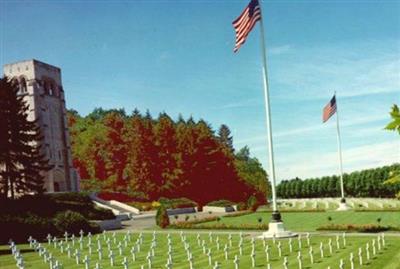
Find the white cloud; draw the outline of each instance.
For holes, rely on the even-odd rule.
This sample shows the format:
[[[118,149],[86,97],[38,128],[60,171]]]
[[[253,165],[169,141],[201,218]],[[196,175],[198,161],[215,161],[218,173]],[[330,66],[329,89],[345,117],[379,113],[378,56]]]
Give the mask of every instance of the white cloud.
[[[267,49],[268,54],[271,55],[279,55],[287,53],[291,51],[292,51],[292,46],[287,44],[285,45],[280,46],[269,48],[271,49]]]
[[[275,73],[272,77],[275,81],[286,88],[290,89],[290,95],[285,91],[276,92],[286,98],[307,99],[316,99],[327,98],[335,89],[341,97],[350,97],[392,92],[399,92],[400,78],[400,62],[398,40],[387,43],[398,49],[388,48],[386,44],[379,44],[366,42],[361,44],[346,44],[339,46],[297,49],[296,59],[286,58],[281,68],[277,68]],[[372,49],[375,46],[382,48],[381,50]]]
[[[392,141],[390,142],[386,142],[362,146],[351,148],[352,149],[343,150],[343,164],[344,172],[348,172],[391,164],[400,161],[400,141]],[[339,169],[338,155],[337,152],[328,152],[328,153],[311,156],[293,156],[289,159],[277,164],[277,174],[279,179],[285,179],[292,178],[297,176],[301,178],[324,176],[338,173]],[[279,167],[284,167],[284,169],[280,169]]]

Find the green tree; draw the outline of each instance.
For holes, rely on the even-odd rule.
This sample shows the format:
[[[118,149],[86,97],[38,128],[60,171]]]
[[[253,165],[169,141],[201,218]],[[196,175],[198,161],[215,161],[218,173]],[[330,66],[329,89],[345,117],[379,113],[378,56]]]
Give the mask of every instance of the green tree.
[[[391,110],[390,115],[392,119],[392,120],[385,128],[386,130],[397,131],[400,135],[400,112],[399,108],[395,103],[392,107],[392,112]]]
[[[235,167],[238,174],[240,178],[241,178],[249,184],[255,187],[257,191],[262,192],[266,198],[269,190],[269,184],[268,177],[266,171],[262,167],[261,163],[254,157],[250,157],[250,149],[246,146],[239,150],[235,157]]]
[[[387,130],[396,131],[396,129],[400,135],[400,112],[399,107],[395,104],[394,104],[390,113],[392,120],[385,128]],[[400,184],[400,169],[394,169],[390,174],[390,178],[383,183],[385,184],[393,184],[397,185]],[[396,195],[396,197],[400,199],[400,190]]]
[[[224,124],[222,124],[219,129],[218,132],[218,139],[221,144],[233,153],[234,152],[233,143],[233,137],[231,136],[231,132],[228,126]]]
[[[6,198],[9,192],[12,200],[17,193],[41,193],[45,190],[43,188],[44,178],[43,171],[48,171],[50,168],[48,161],[42,153],[41,148],[41,142],[42,138],[39,127],[36,121],[29,121],[27,112],[29,108],[23,99],[25,95],[19,94],[19,88],[5,77],[0,79],[0,152],[0,181],[1,192]]]

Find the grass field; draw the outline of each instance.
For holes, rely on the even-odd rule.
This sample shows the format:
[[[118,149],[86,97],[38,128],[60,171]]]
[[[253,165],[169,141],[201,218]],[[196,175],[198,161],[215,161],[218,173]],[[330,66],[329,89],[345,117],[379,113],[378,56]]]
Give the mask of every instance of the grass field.
[[[286,228],[293,231],[315,231],[319,226],[326,225],[330,223],[335,224],[378,224],[377,219],[381,219],[380,225],[389,226],[400,227],[400,212],[356,212],[352,211],[340,212],[333,211],[331,212],[287,212],[281,213]],[[255,225],[257,224],[260,217],[263,223],[268,223],[270,219],[271,213],[265,212],[256,212],[256,213],[235,217],[222,217],[219,223],[223,223],[235,226],[236,224],[238,226],[242,224]],[[217,223],[217,221],[205,223],[200,224],[203,226],[211,226]],[[332,221],[328,221],[328,217],[332,217]]]
[[[309,251],[306,238],[302,237],[303,268],[337,268],[341,258],[345,263],[345,269],[350,268],[349,257],[352,252],[355,257],[356,268],[400,269],[400,237],[394,237],[386,235],[386,246],[373,257],[371,249],[371,261],[366,260],[365,246],[367,242],[371,243],[377,236],[347,236],[347,243],[345,248],[342,244],[342,237],[340,237],[341,247],[336,249],[336,236],[311,236],[311,242],[314,252],[314,264],[310,263]],[[152,242],[153,233],[144,233],[140,251],[134,263],[130,252],[131,247],[137,242],[138,234],[132,233],[130,242],[123,248],[123,252],[120,257],[117,245],[121,242],[126,234],[117,233],[115,245],[111,233],[107,233],[105,238],[110,238],[113,251],[116,256],[115,266],[111,267],[108,257],[107,244],[102,234],[99,238],[103,249],[103,261],[98,261],[97,243],[97,236],[92,236],[92,255],[88,254],[88,238],[84,237],[81,263],[77,265],[74,257],[68,258],[65,248],[65,242],[63,254],[59,245],[56,249],[53,244],[42,243],[43,246],[52,253],[54,258],[61,262],[64,268],[86,268],[82,261],[84,255],[90,255],[90,268],[95,268],[95,263],[99,262],[102,268],[123,268],[121,263],[124,256],[130,260],[128,268],[139,269],[143,265],[148,269],[146,258]],[[232,246],[228,252],[228,260],[225,260],[225,255],[223,249],[225,244],[229,245],[228,234],[213,234],[211,241],[208,233],[201,233],[200,242],[204,240],[206,247],[212,249],[212,263],[219,262],[222,269],[235,268],[233,261],[235,255],[239,256],[240,262],[240,269],[252,268],[250,255],[251,251],[251,235],[244,233],[243,240],[243,253],[240,257],[238,247],[239,233],[234,233],[232,237]],[[271,268],[283,268],[283,256],[287,256],[290,268],[297,268],[298,239],[293,239],[293,252],[290,253],[288,239],[281,240],[282,248],[282,258],[279,257],[277,245],[270,240],[265,242],[271,247],[270,256],[270,262]],[[195,269],[214,268],[209,265],[208,256],[203,253],[202,247],[198,245],[196,232],[185,232],[186,241],[190,246]],[[189,265],[183,242],[179,233],[171,233],[173,269],[188,269]],[[42,269],[49,269],[49,264],[44,262],[37,252],[33,251],[28,245],[18,245],[25,262],[25,268]],[[158,233],[156,237],[157,244],[154,255],[152,268],[164,268],[167,260],[167,233]],[[7,246],[0,246],[0,269],[13,269],[17,268]],[[256,268],[266,268],[267,262],[262,240],[255,240],[256,257]],[[364,266],[358,266],[358,247],[363,247]],[[320,242],[323,242],[325,258],[321,258],[319,248]],[[329,253],[328,241],[331,237],[333,244],[333,255]],[[220,246],[218,251],[216,242],[217,236]],[[75,248],[79,248],[78,240],[75,241]]]

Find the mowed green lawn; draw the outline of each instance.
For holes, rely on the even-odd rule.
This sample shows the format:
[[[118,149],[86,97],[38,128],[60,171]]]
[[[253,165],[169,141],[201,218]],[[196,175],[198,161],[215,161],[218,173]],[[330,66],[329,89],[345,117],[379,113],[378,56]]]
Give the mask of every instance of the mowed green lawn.
[[[350,268],[349,257],[352,252],[355,256],[356,268],[400,269],[400,237],[386,236],[386,245],[374,256],[370,247],[371,260],[367,261],[365,247],[368,241],[371,247],[372,240],[377,236],[347,236],[347,243],[344,248],[342,238],[340,236],[340,248],[336,249],[336,240],[334,236],[311,236],[311,244],[314,250],[314,264],[311,264],[306,240],[303,236],[302,241],[303,268],[321,268],[325,269],[329,266],[337,269],[341,258],[344,260],[346,269]],[[232,246],[229,250],[228,260],[226,260],[223,249],[225,244],[229,245],[228,234],[218,234],[214,232],[211,241],[208,233],[201,233],[200,242],[204,240],[206,247],[212,249],[212,262],[218,261],[223,269],[235,269],[233,261],[235,255],[239,256],[240,262],[240,269],[251,269],[251,235],[244,233],[243,248],[243,255],[239,255],[239,233],[233,233],[232,238]],[[97,261],[103,269],[116,268],[123,268],[121,263],[124,256],[128,257],[130,263],[128,268],[139,269],[143,265],[147,268],[146,256],[149,251],[153,236],[152,233],[144,233],[140,252],[138,253],[136,262],[132,261],[130,250],[138,238],[138,234],[132,234],[127,247],[123,249],[123,255],[119,257],[117,245],[126,234],[116,233],[116,244],[112,243],[113,252],[117,256],[114,267],[110,267],[107,246],[102,234],[99,239],[103,247],[103,261],[98,260],[96,236],[92,236],[93,252],[90,257],[91,261],[90,268],[94,268]],[[289,268],[297,268],[298,240],[293,238],[293,252],[290,253],[288,239],[280,240],[282,245],[282,257],[279,257],[277,245],[279,241],[274,244],[271,239],[265,242],[271,247],[270,256],[270,264],[272,268],[283,268],[283,257],[288,256]],[[196,232],[185,232],[186,242],[190,245],[195,269],[213,268],[209,265],[208,256],[203,253],[202,247],[198,245]],[[189,265],[183,243],[179,233],[172,233],[171,238],[173,247],[172,254],[175,269],[188,269]],[[48,269],[50,265],[43,262],[43,258],[39,257],[38,253],[30,249],[28,244],[18,245],[25,260],[25,268],[42,269]],[[156,234],[157,244],[153,261],[153,269],[164,268],[167,258],[167,233]],[[64,253],[60,253],[60,247],[55,248],[44,243],[42,244],[63,264],[63,268],[72,269],[85,268],[84,263],[77,265],[74,258],[68,258],[64,248]],[[0,246],[0,269],[13,269],[17,268],[7,246]],[[256,254],[256,268],[266,268],[267,264],[266,257],[262,240],[256,240],[255,246]],[[358,247],[363,247],[364,264],[361,268],[358,264]],[[88,239],[84,238],[82,255],[88,255],[87,243]],[[321,241],[323,243],[325,257],[321,259],[319,247]],[[333,254],[329,253],[328,242],[331,238],[333,243]],[[217,250],[217,236],[221,248]],[[111,233],[107,233],[107,237],[112,239]],[[75,248],[80,247],[76,241]]]
[[[319,226],[330,224],[378,224],[377,219],[381,219],[380,225],[385,225],[389,226],[400,227],[400,212],[355,212],[351,211],[341,212],[331,211],[333,212],[298,212],[282,213],[282,217],[286,228],[295,231],[315,231]],[[219,223],[224,223],[228,225],[235,225],[239,226],[243,224],[257,224],[260,217],[263,223],[268,223],[272,214],[268,212],[256,212],[256,213],[235,217],[222,217]],[[213,225],[217,223],[217,221],[212,221],[214,222],[202,223],[201,226]],[[332,221],[328,221],[328,217],[332,217]]]

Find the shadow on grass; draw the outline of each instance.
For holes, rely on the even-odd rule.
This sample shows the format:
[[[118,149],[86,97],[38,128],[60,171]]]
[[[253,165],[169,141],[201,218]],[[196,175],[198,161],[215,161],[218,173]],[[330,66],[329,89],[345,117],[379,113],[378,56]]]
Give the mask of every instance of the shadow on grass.
[[[11,251],[12,250],[6,249],[1,249],[0,252],[0,256],[6,255],[10,255],[12,254]],[[21,254],[26,253],[30,253],[35,251],[32,249],[19,249],[19,251]]]

